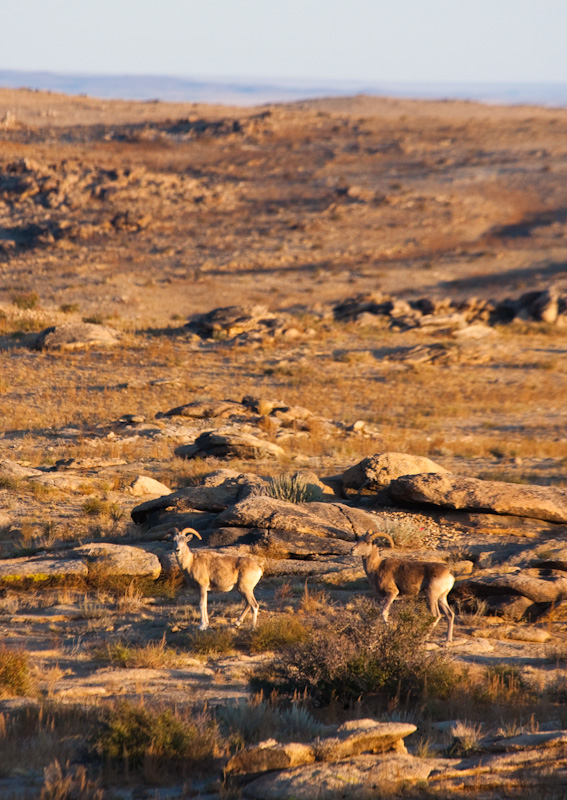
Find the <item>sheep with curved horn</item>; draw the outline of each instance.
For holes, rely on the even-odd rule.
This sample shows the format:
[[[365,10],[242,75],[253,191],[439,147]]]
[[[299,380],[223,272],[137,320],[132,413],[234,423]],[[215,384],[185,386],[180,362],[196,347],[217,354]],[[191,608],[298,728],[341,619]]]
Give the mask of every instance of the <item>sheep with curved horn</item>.
[[[377,598],[383,600],[382,615],[384,622],[388,622],[390,606],[399,595],[408,596],[424,595],[428,602],[431,613],[435,618],[434,628],[444,614],[448,622],[448,642],[452,641],[453,636],[454,614],[447,601],[447,596],[454,584],[455,578],[445,564],[438,562],[428,562],[392,557],[383,557],[374,542],[375,538],[382,537],[390,541],[390,547],[395,546],[392,537],[385,533],[368,531],[353,547],[352,553],[362,556],[364,568],[373,591]]]
[[[202,538],[194,528],[186,528],[181,531],[174,527],[170,532],[174,545],[174,553],[187,583],[198,586],[200,593],[200,609],[201,619],[199,630],[206,630],[209,626],[207,603],[209,591],[229,592],[235,587],[245,601],[245,607],[234,625],[238,627],[242,624],[250,610],[252,610],[252,626],[256,627],[259,606],[253,591],[263,573],[263,569],[257,560],[249,556],[240,556],[207,552],[192,552],[189,548],[188,543],[192,537]]]

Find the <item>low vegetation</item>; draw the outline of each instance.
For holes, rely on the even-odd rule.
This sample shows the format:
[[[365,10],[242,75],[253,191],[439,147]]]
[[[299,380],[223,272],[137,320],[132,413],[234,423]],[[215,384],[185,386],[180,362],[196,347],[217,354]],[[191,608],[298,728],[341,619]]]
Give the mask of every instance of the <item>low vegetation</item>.
[[[140,704],[123,701],[105,713],[91,744],[92,749],[103,761],[126,773],[141,772],[150,779],[170,777],[174,774],[181,777],[192,774],[196,770],[205,770],[221,751],[221,742],[216,721],[206,712],[181,711],[168,709],[151,709]]]
[[[331,618],[319,617],[303,640],[287,648],[269,663],[258,668],[252,676],[251,683],[254,689],[269,692],[274,690],[286,696],[307,695],[314,703],[326,705],[334,701],[349,704],[374,697],[386,708],[392,703],[404,706],[434,698],[447,697],[462,679],[460,672],[450,665],[446,658],[426,651],[424,647],[431,627],[430,617],[407,607],[399,612],[394,623],[388,627],[384,625],[374,604],[358,604],[357,610],[338,610]]]

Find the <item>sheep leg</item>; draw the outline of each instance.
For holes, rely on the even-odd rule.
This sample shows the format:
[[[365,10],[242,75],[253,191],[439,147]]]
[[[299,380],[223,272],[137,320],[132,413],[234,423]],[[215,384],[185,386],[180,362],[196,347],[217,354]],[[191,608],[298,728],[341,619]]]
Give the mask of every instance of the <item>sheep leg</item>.
[[[388,593],[383,603],[382,610],[382,615],[384,622],[388,624],[389,620],[389,611],[392,604],[398,595],[399,591],[396,587],[392,587]]]
[[[428,597],[431,615],[435,617],[435,619],[432,625],[432,630],[436,627],[442,617],[442,615],[439,609],[439,599],[433,595],[429,595]]]
[[[247,592],[240,589],[239,590],[246,603],[245,608],[238,618],[235,624],[236,627],[240,627],[251,609],[253,613],[252,626],[255,629],[257,622],[257,618],[259,606],[252,591]]]
[[[454,612],[449,605],[447,601],[446,597],[439,597],[439,603],[444,614],[447,619],[448,623],[448,632],[447,641],[451,642],[453,638],[453,634],[454,620],[455,616]]]
[[[201,622],[199,628],[202,631],[206,630],[209,626],[209,622],[207,605],[208,593],[208,587],[203,585],[200,588],[200,606]]]

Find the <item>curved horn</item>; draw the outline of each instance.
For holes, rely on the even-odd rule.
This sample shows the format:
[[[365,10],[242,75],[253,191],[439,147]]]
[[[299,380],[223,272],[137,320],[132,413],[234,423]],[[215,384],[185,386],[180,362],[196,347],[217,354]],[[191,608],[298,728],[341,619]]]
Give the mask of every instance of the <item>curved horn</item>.
[[[183,529],[179,532],[183,535],[189,535],[194,536],[197,538],[202,541],[202,538],[198,532],[194,529],[190,527],[188,527]]]
[[[390,544],[390,547],[393,548],[395,547],[394,542],[391,536],[387,533],[378,531],[372,532],[369,531],[367,534],[369,541],[373,541],[375,539],[379,537],[385,538]]]

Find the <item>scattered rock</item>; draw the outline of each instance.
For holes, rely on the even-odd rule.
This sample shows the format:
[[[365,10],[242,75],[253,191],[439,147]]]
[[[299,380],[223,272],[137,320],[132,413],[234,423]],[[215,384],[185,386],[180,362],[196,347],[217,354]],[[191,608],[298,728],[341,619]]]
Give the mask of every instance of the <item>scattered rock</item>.
[[[180,406],[174,408],[162,414],[156,415],[165,417],[178,416],[200,419],[223,417],[243,412],[243,405],[234,401],[216,401],[196,401]]]
[[[315,752],[312,746],[299,743],[280,744],[274,739],[270,739],[255,746],[244,749],[232,756],[227,763],[224,771],[227,776],[244,774],[250,776],[276,770],[282,770],[315,762]]]
[[[183,445],[175,449],[175,454],[180,457],[189,459],[197,457],[202,458],[210,457],[230,459],[234,458],[249,459],[274,458],[278,459],[285,455],[285,451],[280,446],[259,438],[250,434],[238,433],[229,433],[223,434],[213,431],[209,431],[200,435],[192,445]]]
[[[117,345],[120,340],[119,332],[103,325],[82,322],[80,323],[69,323],[48,328],[38,334],[34,342],[34,347],[39,350],[76,350],[96,346],[109,347]]]
[[[160,496],[171,495],[171,490],[166,485],[150,477],[141,475],[140,474],[130,486],[130,493],[135,496],[152,495]]]

